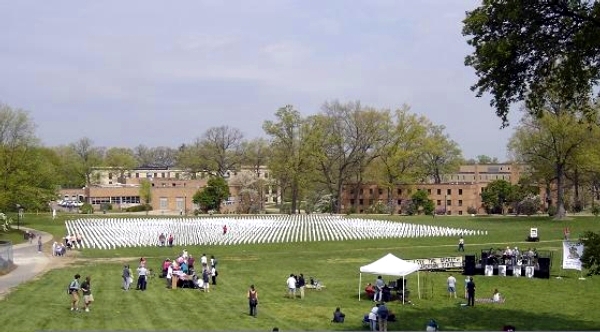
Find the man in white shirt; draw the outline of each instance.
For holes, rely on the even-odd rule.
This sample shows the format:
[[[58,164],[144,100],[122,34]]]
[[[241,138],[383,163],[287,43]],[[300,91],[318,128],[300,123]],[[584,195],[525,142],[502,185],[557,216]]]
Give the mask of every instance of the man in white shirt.
[[[174,265],[170,264],[167,270],[166,281],[167,279],[167,288],[171,289],[172,287],[172,282],[173,270],[173,266]]]
[[[206,268],[207,266],[208,261],[207,260],[206,254],[202,254],[201,259],[201,264],[203,268]]]
[[[451,273],[450,275],[447,279],[447,284],[449,296],[451,299],[452,295],[454,298],[457,298],[456,289],[456,284],[457,282],[455,278]]]
[[[290,276],[287,280],[288,293],[291,298],[295,298],[296,296],[296,279],[294,275],[292,274],[290,274]]]

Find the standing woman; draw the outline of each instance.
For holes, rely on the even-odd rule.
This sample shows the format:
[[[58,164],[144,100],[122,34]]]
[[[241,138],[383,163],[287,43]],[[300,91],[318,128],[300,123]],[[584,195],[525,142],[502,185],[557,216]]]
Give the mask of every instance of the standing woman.
[[[123,269],[122,275],[123,281],[123,289],[126,291],[128,291],[130,286],[132,282],[132,275],[129,265],[125,265]]]
[[[250,315],[254,317],[258,316],[257,315],[257,313],[258,295],[254,285],[251,285],[247,295],[249,302]]]
[[[40,234],[38,237],[37,245],[38,249],[38,253],[42,253],[42,237]]]

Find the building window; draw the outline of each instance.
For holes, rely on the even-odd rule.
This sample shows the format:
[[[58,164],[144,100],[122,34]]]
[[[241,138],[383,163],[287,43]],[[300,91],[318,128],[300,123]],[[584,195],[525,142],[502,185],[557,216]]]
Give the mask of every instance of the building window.
[[[383,194],[383,189],[379,188],[378,190],[378,194],[381,195]]]
[[[461,210],[459,210],[458,213],[459,215],[463,215],[463,211]]]
[[[461,195],[463,194],[463,190],[462,189],[458,189],[458,194]]]
[[[108,173],[108,179],[113,179],[113,174],[112,173]]]
[[[354,206],[353,205],[355,204],[355,200],[354,199],[350,199],[350,205]]]
[[[161,175],[162,178],[165,178],[166,176],[165,172],[162,172]]]
[[[397,204],[400,205],[402,204],[402,200],[400,198],[398,201],[397,199]]]
[[[353,195],[355,194],[355,190],[354,189],[350,189],[350,194]]]
[[[139,174],[137,171],[135,174],[135,178],[139,178]]]
[[[154,173],[153,176],[154,178],[158,178],[158,173]]]
[[[458,206],[463,206],[463,201],[462,200],[458,200]]]
[[[369,206],[372,206],[374,204],[374,200],[373,199],[369,199]]]
[[[437,189],[437,195],[441,195],[441,189]]]
[[[447,189],[447,195],[451,195],[451,189]]]
[[[442,204],[441,200],[437,200],[437,206],[441,206]]]
[[[168,198],[164,197],[161,197],[159,201],[159,204],[160,210],[167,210],[168,208]]]
[[[451,203],[452,201],[451,200],[447,200],[446,202],[447,206],[451,206],[452,204]]]
[[[402,195],[402,189],[397,189],[397,193],[398,195]]]
[[[449,209],[447,212],[447,215],[451,215],[452,213],[451,209],[450,211]]]
[[[371,187],[369,190],[369,194],[373,195],[371,194],[373,194],[373,190]]]
[[[363,199],[359,199],[359,204],[361,207],[364,203],[364,200]]]

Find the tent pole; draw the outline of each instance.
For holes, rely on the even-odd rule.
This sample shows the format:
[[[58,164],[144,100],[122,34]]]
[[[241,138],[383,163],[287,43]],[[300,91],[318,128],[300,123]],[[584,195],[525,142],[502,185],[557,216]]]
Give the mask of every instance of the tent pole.
[[[402,302],[404,305],[405,301],[406,290],[405,287],[406,283],[405,282],[405,276],[402,276],[402,293],[403,291],[402,298],[403,301]]]
[[[421,272],[417,271],[418,279],[418,294],[419,300],[421,300],[420,281],[420,273]]]
[[[361,293],[362,277],[362,273],[359,273],[359,281],[358,294],[358,298],[360,302],[361,300]]]

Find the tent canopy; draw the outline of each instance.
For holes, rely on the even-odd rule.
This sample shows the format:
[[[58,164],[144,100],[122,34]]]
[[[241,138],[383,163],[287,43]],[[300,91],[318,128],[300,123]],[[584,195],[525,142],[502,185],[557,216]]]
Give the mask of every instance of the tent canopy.
[[[385,256],[374,262],[364,266],[360,267],[360,272],[363,273],[375,274],[391,276],[399,276],[403,277],[412,273],[419,271],[420,265],[415,263],[409,262],[401,259],[390,253]]]

